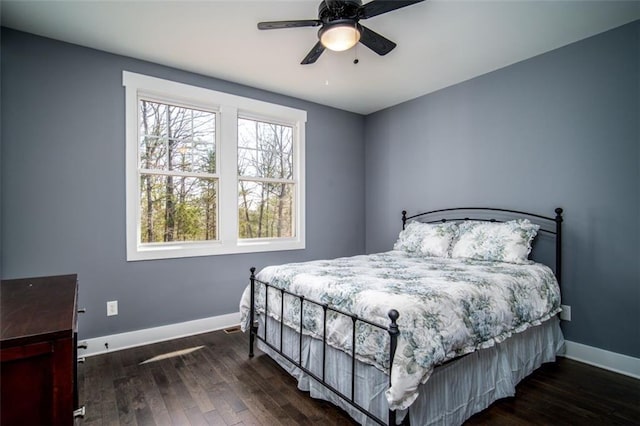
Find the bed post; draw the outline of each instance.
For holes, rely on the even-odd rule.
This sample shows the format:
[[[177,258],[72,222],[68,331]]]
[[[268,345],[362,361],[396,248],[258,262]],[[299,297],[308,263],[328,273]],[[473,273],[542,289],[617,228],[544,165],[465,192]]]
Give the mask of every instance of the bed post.
[[[403,222],[402,228],[404,231],[405,227],[407,218],[406,219],[406,214],[407,214],[406,210],[403,210],[402,213],[402,224]]]
[[[556,225],[556,279],[561,287],[562,273],[562,228],[563,216],[562,218],[563,208],[556,208],[555,211],[556,215],[555,219]]]
[[[254,325],[255,297],[255,267],[251,267],[250,270],[251,273],[250,278],[250,301],[249,334],[249,356],[251,359],[254,355],[254,340],[257,329]]]
[[[389,372],[389,386],[391,386],[391,378],[392,366],[397,346],[397,338],[399,334],[399,329],[397,324],[397,320],[399,316],[398,310],[392,309],[388,313],[391,322],[388,328],[388,332],[390,336],[390,349]],[[388,424],[394,426],[396,425],[396,410],[389,410],[389,417]],[[406,212],[403,210],[403,225],[405,218]]]

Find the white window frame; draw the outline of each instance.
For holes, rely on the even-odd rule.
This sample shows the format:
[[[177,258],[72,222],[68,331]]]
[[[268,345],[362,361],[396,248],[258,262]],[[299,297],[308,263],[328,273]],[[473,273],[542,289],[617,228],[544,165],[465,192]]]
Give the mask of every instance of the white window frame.
[[[144,75],[123,70],[123,84],[125,88],[126,192],[126,223],[127,261],[132,261],[272,251],[305,249],[305,135],[306,111]],[[216,157],[218,165],[218,241],[209,241],[180,242],[141,244],[141,225],[138,159],[139,127],[138,101],[141,97],[154,99],[190,108],[216,111]],[[238,145],[237,129],[239,116],[259,117],[264,120],[293,127],[295,198],[294,226],[295,236],[290,238],[239,239],[237,155]]]

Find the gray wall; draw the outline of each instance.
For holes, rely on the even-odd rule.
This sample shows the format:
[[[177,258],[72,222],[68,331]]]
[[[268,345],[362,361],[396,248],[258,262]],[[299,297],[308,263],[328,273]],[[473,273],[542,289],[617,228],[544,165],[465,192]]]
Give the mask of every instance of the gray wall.
[[[566,339],[636,357],[640,356],[640,151],[640,39],[640,22],[636,22],[368,116],[365,123],[366,177],[366,251],[375,252],[389,249],[397,236],[401,209],[414,213],[431,209],[469,205],[505,207],[552,215],[556,206],[565,208],[565,225],[563,302],[572,306],[572,322],[563,324]]]
[[[248,267],[275,263],[360,254],[364,251],[364,120],[362,116],[223,81],[10,30],[2,29],[2,155],[2,203],[2,278],[78,273],[80,284],[79,304],[88,310],[79,323],[80,338],[88,338],[236,312],[241,293],[248,281]],[[218,256],[126,263],[125,258],[125,169],[124,90],[122,86],[122,69],[303,109],[308,112],[306,148],[307,249],[263,254]],[[119,300],[119,316],[106,318],[107,300]]]

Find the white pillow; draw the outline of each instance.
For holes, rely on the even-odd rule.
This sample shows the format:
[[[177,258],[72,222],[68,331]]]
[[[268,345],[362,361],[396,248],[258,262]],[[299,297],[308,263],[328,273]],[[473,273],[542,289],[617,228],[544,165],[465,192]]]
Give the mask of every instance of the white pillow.
[[[540,227],[526,219],[521,219],[500,223],[467,221],[459,224],[459,237],[452,249],[452,258],[463,258],[514,263],[526,263],[531,249],[531,244]]]
[[[451,244],[457,235],[458,227],[456,223],[450,222],[434,224],[415,222],[410,222],[405,226],[405,230],[401,231],[398,239],[394,246],[394,250],[402,250],[416,255],[430,257],[450,257],[450,250]]]

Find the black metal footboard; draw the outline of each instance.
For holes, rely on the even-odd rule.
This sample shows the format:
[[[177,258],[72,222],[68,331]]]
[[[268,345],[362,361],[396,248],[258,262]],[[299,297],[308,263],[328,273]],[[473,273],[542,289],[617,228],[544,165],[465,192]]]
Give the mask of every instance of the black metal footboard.
[[[396,411],[389,410],[388,423],[357,403],[355,399],[355,393],[356,381],[355,377],[356,363],[356,325],[358,321],[388,332],[390,338],[389,385],[391,380],[391,368],[396,350],[399,331],[397,321],[399,314],[397,310],[393,309],[389,311],[388,315],[391,321],[388,327],[380,325],[359,317],[305,297],[274,286],[266,282],[257,280],[255,276],[256,268],[252,266],[250,278],[250,315],[249,356],[253,358],[255,338],[259,340],[301,370],[352,406],[377,423],[383,425],[396,425]],[[353,327],[352,336],[351,365],[351,392],[348,396],[325,381],[326,354],[327,340],[326,335],[328,310],[351,318]],[[302,365],[303,311],[304,302],[316,305],[323,309],[323,330],[322,341],[323,345],[322,360],[322,372],[320,376]],[[284,314],[284,304],[285,294],[300,300],[299,337],[299,359],[295,360],[284,352],[283,348]],[[267,325],[266,314],[268,310],[268,301],[269,289],[280,293],[280,342],[279,347],[267,341]],[[256,312],[255,307],[255,288],[256,282],[265,286],[265,309],[264,338],[259,335],[255,319]]]

